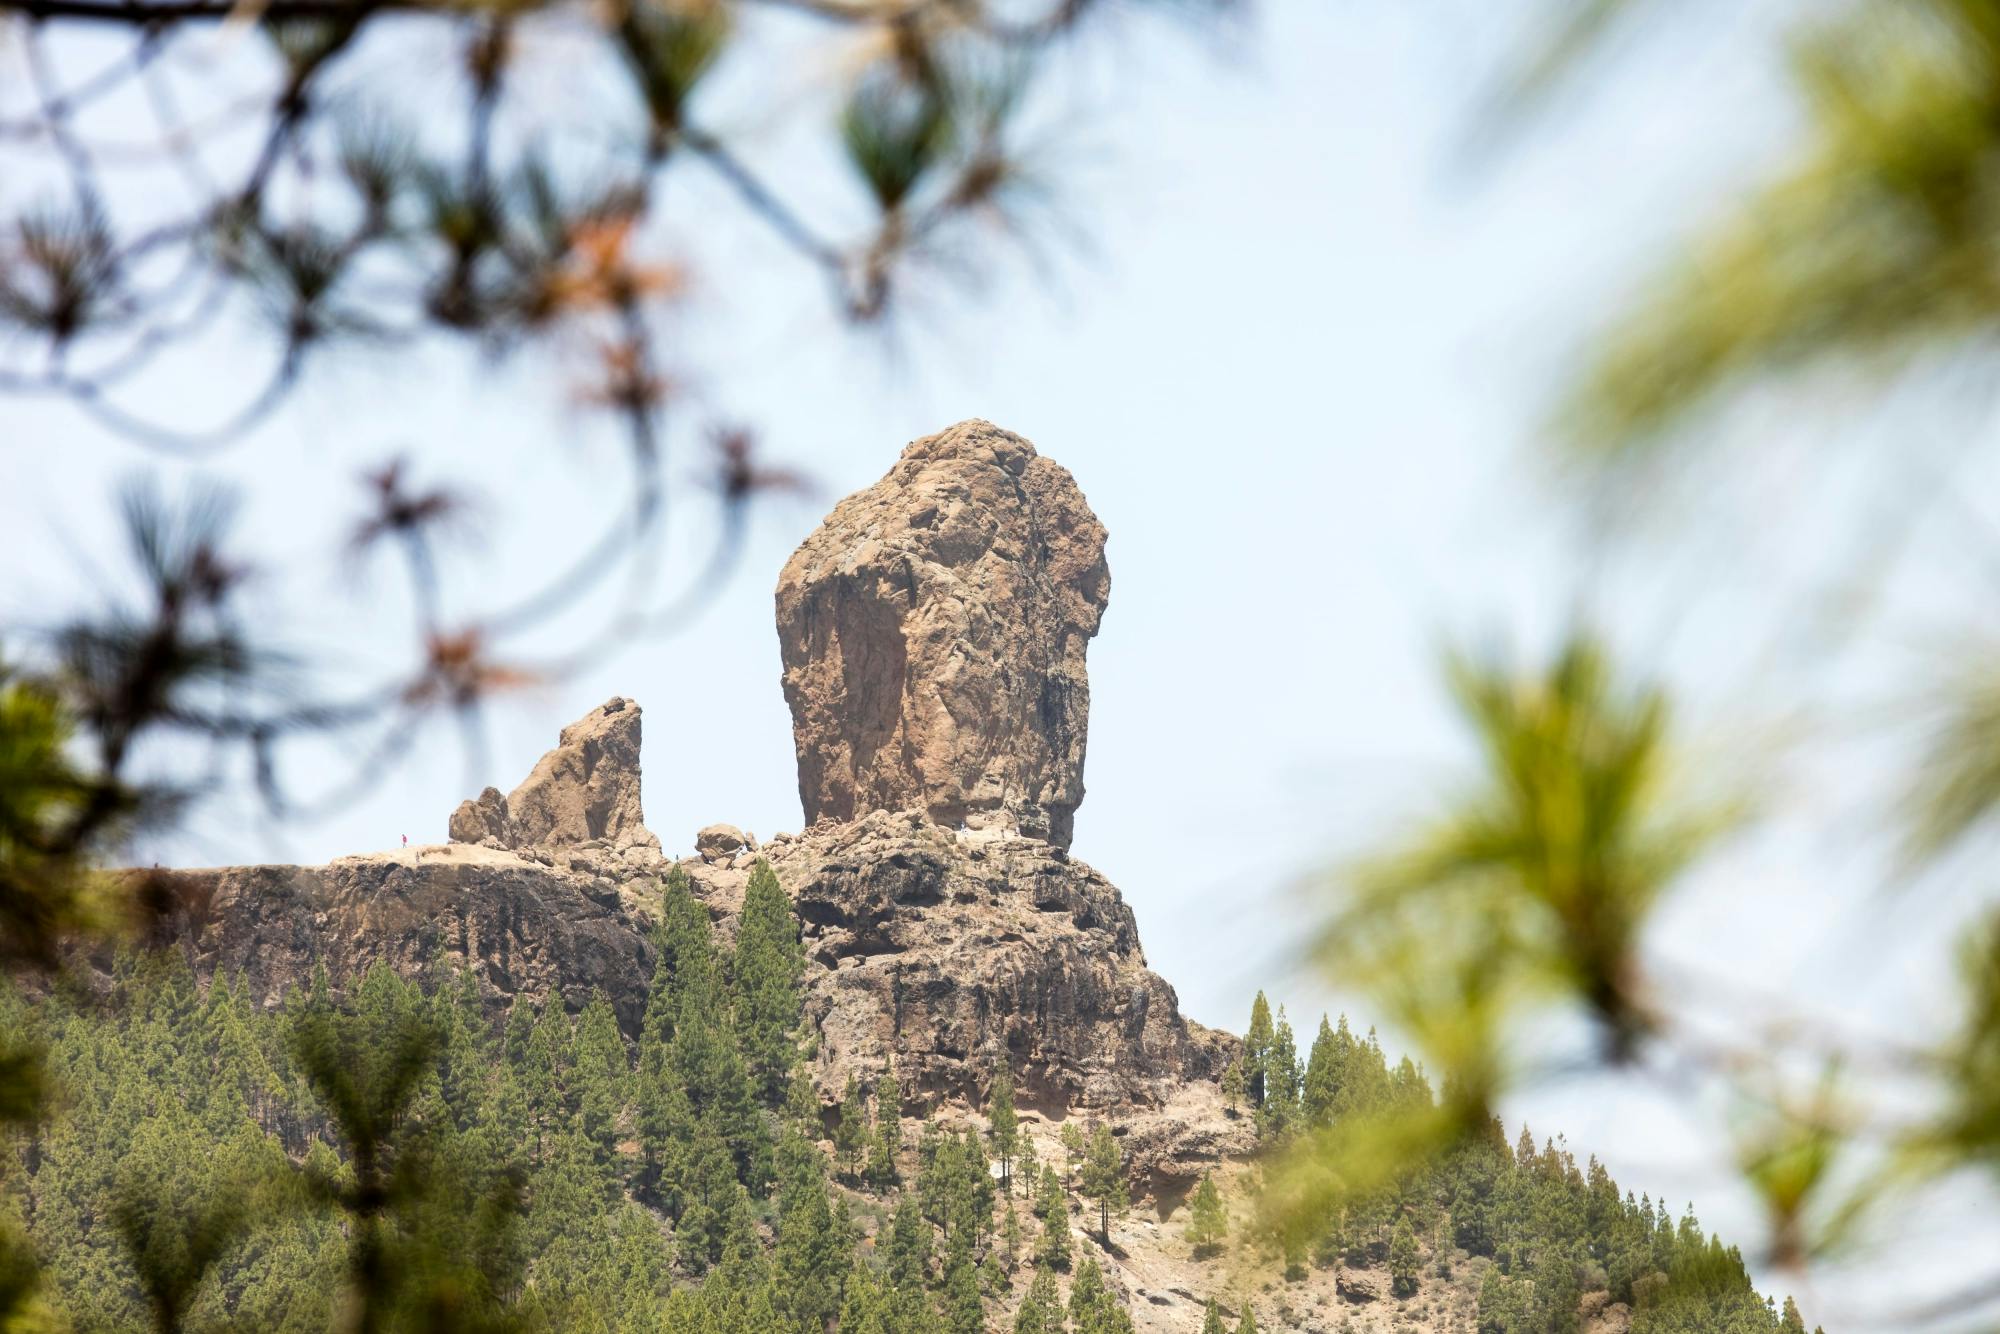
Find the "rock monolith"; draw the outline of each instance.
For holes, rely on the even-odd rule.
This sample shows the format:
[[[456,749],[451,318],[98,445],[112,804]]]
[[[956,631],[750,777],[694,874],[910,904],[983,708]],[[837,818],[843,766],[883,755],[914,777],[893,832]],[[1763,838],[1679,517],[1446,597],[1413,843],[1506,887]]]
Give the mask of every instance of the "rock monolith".
[[[883,480],[844,499],[796,551],[780,576],[776,597],[784,692],[792,713],[800,792],[806,820],[850,821],[870,811],[917,811],[946,827],[1001,828],[1067,848],[1083,786],[1089,696],[1085,656],[1109,598],[1106,534],[1069,472],[1018,435],[973,419],[910,444]]]

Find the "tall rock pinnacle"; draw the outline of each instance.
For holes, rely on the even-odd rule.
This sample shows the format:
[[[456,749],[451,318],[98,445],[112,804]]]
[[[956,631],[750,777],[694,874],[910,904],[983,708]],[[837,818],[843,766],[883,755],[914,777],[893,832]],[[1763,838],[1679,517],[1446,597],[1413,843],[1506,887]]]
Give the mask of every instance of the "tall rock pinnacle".
[[[846,821],[872,810],[921,811],[940,824],[1009,828],[1066,848],[1082,796],[1088,708],[1085,654],[1109,598],[1104,531],[1070,474],[1026,440],[984,421],[970,420],[911,444],[883,480],[842,500],[785,565],[776,594],[784,692],[791,710],[805,818]]]

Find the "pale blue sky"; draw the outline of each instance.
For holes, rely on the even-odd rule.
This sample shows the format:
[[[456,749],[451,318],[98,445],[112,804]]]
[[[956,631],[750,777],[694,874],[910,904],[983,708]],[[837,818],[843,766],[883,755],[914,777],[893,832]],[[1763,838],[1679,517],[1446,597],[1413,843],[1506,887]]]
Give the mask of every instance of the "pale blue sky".
[[[1290,886],[1417,803],[1458,754],[1432,666],[1445,637],[1498,632],[1543,642],[1581,597],[1608,608],[1630,645],[1708,704],[1735,704],[1754,683],[1756,642],[1793,572],[1785,557],[1756,549],[1685,579],[1642,555],[1600,571],[1548,481],[1533,428],[1550,394],[1609,300],[1786,141],[1790,112],[1760,20],[1736,18],[1654,35],[1608,86],[1564,98],[1504,153],[1472,153],[1494,71],[1516,33],[1482,6],[1279,2],[1222,36],[1154,25],[1067,62],[1046,96],[1076,133],[1061,157],[1087,241],[1040,274],[1017,263],[976,299],[935,291],[893,341],[842,333],[812,274],[754,230],[718,231],[683,215],[674,239],[702,261],[686,326],[694,392],[823,481],[824,497],[760,509],[740,567],[721,602],[679,638],[632,648],[495,710],[487,771],[471,776],[449,729],[352,807],[321,823],[269,829],[240,803],[215,803],[161,857],[174,861],[307,860],[443,836],[446,813],[481,782],[510,787],[567,721],[614,693],[646,707],[647,821],[673,849],[715,819],[768,834],[800,825],[769,593],[784,558],[835,497],[879,477],[908,440],[973,415],[1016,429],[1073,471],[1111,534],[1112,603],[1090,659],[1094,711],[1075,851],[1116,880],[1136,910],[1149,957],[1196,1019],[1238,1029],[1261,983],[1308,1028],[1327,992],[1313,979],[1284,979],[1305,921]],[[472,603],[556,568],[620,502],[618,447],[599,424],[579,418],[553,377],[439,357],[345,362],[314,378],[293,412],[207,470],[244,485],[252,544],[290,576],[259,589],[275,625],[327,662],[392,663],[409,619],[387,579],[358,587],[328,572],[357,468],[411,447],[427,473],[472,481],[493,539],[451,577]],[[65,605],[84,557],[109,565],[108,488],[148,458],[52,406],[1,406],[0,532],[9,532],[0,616],[16,624]],[[1810,989],[1821,851],[1779,841],[1737,859],[1738,878],[1678,909],[1667,946]],[[1631,1185],[1694,1201],[1711,1223],[1748,1225],[1689,1122],[1644,1097],[1571,1087],[1524,1099],[1516,1110],[1607,1156]],[[196,405],[226,387],[232,372],[219,364],[156,393]],[[676,511],[675,560],[691,562],[708,519],[695,499]],[[1929,1014],[1924,990],[1895,983],[1896,1014]],[[727,203],[692,179],[693,216]],[[1846,973],[1834,988],[1851,1005],[1870,983]],[[1759,892],[1749,919],[1739,917],[1746,866]],[[555,656],[569,640],[558,630],[530,646]]]

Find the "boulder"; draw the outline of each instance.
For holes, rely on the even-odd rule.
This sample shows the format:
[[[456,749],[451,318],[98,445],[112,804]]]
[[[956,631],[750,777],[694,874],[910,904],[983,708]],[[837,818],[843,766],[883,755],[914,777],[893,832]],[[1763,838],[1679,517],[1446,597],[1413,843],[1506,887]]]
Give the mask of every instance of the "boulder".
[[[449,818],[448,833],[451,842],[483,845],[491,847],[511,847],[512,831],[506,798],[494,787],[488,786],[475,798],[462,802]]]
[[[1022,437],[975,419],[910,444],[883,480],[842,500],[785,565],[775,594],[785,693],[792,714],[800,793],[807,821],[849,821],[870,811],[918,811],[946,827],[1003,828],[1066,848],[1081,799],[1088,712],[1086,646],[1098,628],[1110,592],[1104,531],[1070,474]]]
[[[695,847],[704,862],[711,863],[728,860],[742,850],[755,850],[755,840],[732,824],[716,823],[702,828],[696,836]]]

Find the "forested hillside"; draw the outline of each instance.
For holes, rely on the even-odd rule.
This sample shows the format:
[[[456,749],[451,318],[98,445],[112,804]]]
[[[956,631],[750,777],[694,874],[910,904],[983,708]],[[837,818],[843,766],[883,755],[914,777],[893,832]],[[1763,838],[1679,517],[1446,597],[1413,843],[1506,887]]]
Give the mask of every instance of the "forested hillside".
[[[894,1074],[824,1109],[801,1069],[800,927],[774,874],[757,866],[733,943],[721,944],[682,873],[665,878],[656,942],[659,958],[638,1043],[627,1043],[602,995],[574,1013],[516,1003],[502,1027],[488,1021],[473,978],[440,962],[416,985],[382,965],[357,978],[316,977],[265,1012],[227,977],[201,989],[177,950],[121,959],[110,997],[7,995],[2,1020],[44,1044],[54,1114],[10,1141],[4,1165],[7,1225],[26,1230],[44,1265],[32,1322],[46,1329],[542,1329],[624,1331],[1025,1331],[1109,1334],[1132,1324],[1098,1259],[1129,1197],[1115,1127],[1070,1121],[1044,1163],[1014,1110],[1012,1072],[996,1070],[988,1107],[912,1125]],[[1652,1201],[1621,1193],[1601,1167],[1523,1133],[1513,1149],[1498,1124],[1427,1171],[1343,1198],[1311,1235],[1259,1220],[1254,1192],[1206,1180],[1175,1217],[1212,1287],[1210,1325],[1256,1326],[1245,1273],[1282,1283],[1331,1268],[1350,1300],[1404,1304],[1422,1320],[1425,1293],[1481,1267],[1477,1328],[1499,1334],[1573,1330],[1608,1301],[1632,1305],[1634,1334],[1745,1334],[1805,1327],[1756,1296],[1736,1253]],[[1345,1118],[1427,1108],[1433,1092],[1409,1060],[1390,1066],[1375,1038],[1323,1023],[1306,1057],[1260,997],[1232,1088],[1280,1174],[1289,1142]]]
[[[1525,1125],[1512,1148],[1503,1125],[1497,1119],[1424,1169],[1365,1188],[1336,1191],[1300,1221],[1296,1214],[1264,1240],[1293,1278],[1311,1266],[1383,1271],[1389,1292],[1379,1295],[1364,1276],[1343,1287],[1356,1296],[1412,1298],[1433,1280],[1453,1279],[1455,1263],[1482,1264],[1476,1312],[1478,1334],[1561,1334],[1581,1328],[1585,1313],[1629,1307],[1631,1334],[1804,1334],[1804,1319],[1788,1297],[1781,1308],[1756,1292],[1739,1251],[1703,1231],[1690,1208],[1676,1220],[1665,1201],[1623,1191],[1594,1156],[1581,1165],[1560,1137],[1538,1141]],[[1261,991],[1252,1007],[1242,1064],[1230,1072],[1227,1088],[1256,1120],[1268,1188],[1282,1191],[1291,1149],[1350,1120],[1378,1127],[1418,1120],[1432,1111],[1436,1098],[1423,1072],[1405,1056],[1391,1067],[1374,1032],[1355,1037],[1344,1015],[1334,1024],[1323,1017],[1304,1057],[1282,1007],[1275,1019]]]
[[[989,1300],[1015,1283],[1020,1221],[1012,1206],[1000,1210],[982,1146],[937,1133],[903,1144],[899,1117],[880,1115],[865,1192],[832,1179],[817,1102],[793,1073],[800,965],[797,924],[774,876],[756,876],[733,950],[720,950],[682,877],[668,877],[658,938],[660,960],[636,1052],[629,1051],[602,996],[576,1014],[517,1006],[499,1033],[485,1021],[471,977],[440,967],[419,987],[380,966],[342,988],[321,974],[272,1014],[258,1013],[226,978],[200,993],[178,952],[123,961],[110,1004],[8,998],[5,1019],[44,1041],[57,1107],[38,1133],[13,1140],[6,1164],[6,1211],[32,1237],[45,1265],[42,1316],[50,1326],[321,1331],[331,1327],[610,1330],[983,1330]],[[1078,1328],[1116,1329],[1120,1316],[1101,1284],[1077,1302]],[[900,1101],[890,1081],[877,1091],[885,1111]]]

